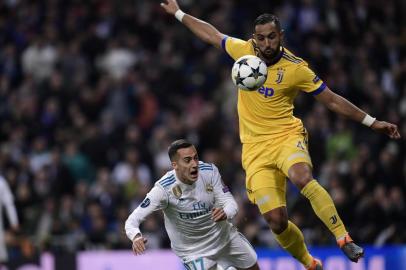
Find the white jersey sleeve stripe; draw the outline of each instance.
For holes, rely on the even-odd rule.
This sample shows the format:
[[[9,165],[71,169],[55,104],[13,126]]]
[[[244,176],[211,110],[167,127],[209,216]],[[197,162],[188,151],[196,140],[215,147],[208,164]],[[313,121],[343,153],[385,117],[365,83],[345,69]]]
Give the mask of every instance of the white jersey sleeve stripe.
[[[159,181],[159,182],[162,186],[165,182],[170,181],[176,178],[174,177],[176,176],[172,175],[170,176]]]
[[[158,183],[163,187],[169,186],[169,185],[173,184],[176,180],[175,175],[173,174],[168,177],[164,178],[160,180],[159,181]]]

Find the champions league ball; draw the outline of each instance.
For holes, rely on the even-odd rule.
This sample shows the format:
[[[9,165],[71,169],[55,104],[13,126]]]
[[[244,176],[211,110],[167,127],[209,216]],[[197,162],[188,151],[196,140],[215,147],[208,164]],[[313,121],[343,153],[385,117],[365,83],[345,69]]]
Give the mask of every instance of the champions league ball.
[[[267,67],[264,61],[262,61],[259,57],[251,55],[245,55],[236,60],[232,68],[231,74],[233,83],[240,89],[249,91],[253,91],[261,87],[265,82],[267,78]]]

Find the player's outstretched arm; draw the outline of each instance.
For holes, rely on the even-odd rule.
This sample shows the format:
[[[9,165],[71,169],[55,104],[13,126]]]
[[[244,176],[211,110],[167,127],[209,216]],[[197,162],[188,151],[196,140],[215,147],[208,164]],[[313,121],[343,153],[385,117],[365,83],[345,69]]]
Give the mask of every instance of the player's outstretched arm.
[[[218,48],[221,48],[221,43],[225,35],[218,31],[215,27],[208,23],[190,15],[186,14],[180,10],[179,6],[176,0],[165,0],[165,2],[161,3],[162,8],[169,14],[173,15],[187,27],[199,38],[203,41],[212,45]]]
[[[319,101],[325,105],[331,110],[355,121],[360,122],[378,132],[384,133],[393,139],[398,139],[401,137],[399,133],[397,125],[383,121],[380,121],[373,118],[356,106],[341,96],[336,94],[326,87],[326,89],[315,97]]]
[[[145,243],[148,241],[142,235],[140,229],[140,225],[145,219],[148,216],[153,212],[157,210],[163,209],[167,204],[168,199],[167,195],[162,187],[155,185],[150,191],[142,202],[129,216],[125,222],[124,230],[127,236],[132,242],[132,248],[135,254],[138,255],[142,254],[146,248]]]

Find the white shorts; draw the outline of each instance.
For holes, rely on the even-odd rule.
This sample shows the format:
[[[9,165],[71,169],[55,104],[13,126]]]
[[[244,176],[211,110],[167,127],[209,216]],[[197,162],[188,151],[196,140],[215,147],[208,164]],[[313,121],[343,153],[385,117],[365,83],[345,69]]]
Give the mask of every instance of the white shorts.
[[[205,257],[191,256],[187,258],[183,258],[185,268],[189,270],[208,270],[217,269],[216,266],[219,265],[224,269],[232,266],[238,268],[245,269],[250,267],[254,265],[257,261],[257,255],[254,249],[246,238],[239,232],[235,237],[231,239],[229,243],[222,248],[219,252],[213,255]]]

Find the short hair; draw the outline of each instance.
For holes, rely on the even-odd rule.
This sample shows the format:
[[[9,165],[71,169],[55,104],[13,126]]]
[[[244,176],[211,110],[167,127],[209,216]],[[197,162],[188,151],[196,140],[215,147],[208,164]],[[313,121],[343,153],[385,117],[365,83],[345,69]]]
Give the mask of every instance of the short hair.
[[[254,22],[254,33],[255,31],[255,26],[264,24],[271,23],[273,22],[279,31],[281,31],[281,26],[279,18],[275,15],[274,14],[264,13],[257,17]]]
[[[176,156],[178,150],[183,148],[187,148],[193,146],[193,144],[187,140],[185,139],[180,139],[171,143],[171,144],[168,148],[168,154],[171,161],[173,161],[175,156]]]

